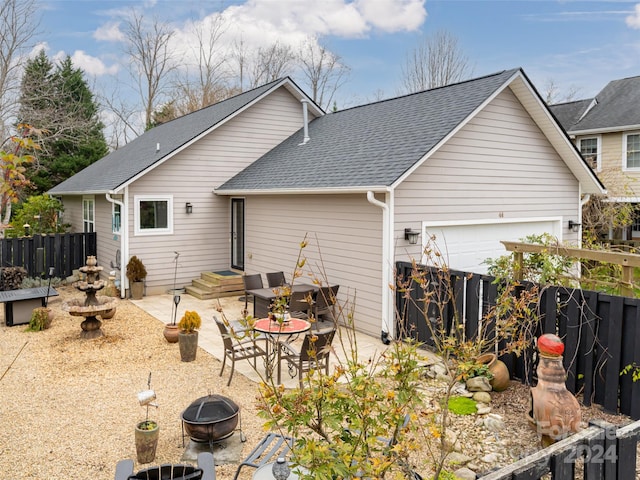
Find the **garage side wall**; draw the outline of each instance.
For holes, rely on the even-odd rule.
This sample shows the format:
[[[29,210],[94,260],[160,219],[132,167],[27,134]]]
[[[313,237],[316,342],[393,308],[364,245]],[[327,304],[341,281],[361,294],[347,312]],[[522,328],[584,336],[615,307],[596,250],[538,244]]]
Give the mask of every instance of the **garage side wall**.
[[[423,232],[417,245],[409,245],[404,238],[404,228],[410,227],[421,232],[426,223],[473,223],[498,224],[518,220],[536,219],[539,226],[542,219],[555,225],[554,234],[565,241],[577,241],[577,234],[569,231],[566,226],[569,219],[579,220],[579,183],[511,91],[507,88],[410,175],[395,191],[394,225],[396,246],[395,251],[396,260],[420,259],[425,235]],[[440,241],[439,248],[445,252],[448,246]],[[471,230],[467,241],[474,242],[474,236]]]

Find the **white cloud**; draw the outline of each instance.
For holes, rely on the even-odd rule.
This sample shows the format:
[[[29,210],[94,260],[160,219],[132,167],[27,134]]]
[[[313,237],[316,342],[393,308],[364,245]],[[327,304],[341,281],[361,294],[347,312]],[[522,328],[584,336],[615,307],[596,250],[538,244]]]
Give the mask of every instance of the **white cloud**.
[[[96,30],[93,35],[94,38],[99,41],[121,41],[124,39],[124,35],[119,28],[120,22],[110,22],[103,25]]]
[[[119,66],[115,64],[109,67],[106,66],[103,61],[86,53],[81,50],[77,50],[70,56],[75,67],[83,70],[87,75],[96,76],[96,77],[106,75],[114,75],[119,71]]]
[[[427,16],[423,0],[356,0],[355,4],[366,22],[385,32],[410,31],[417,30],[425,20]]]
[[[634,13],[631,15],[627,16],[625,20],[627,25],[631,28],[636,29],[640,29],[640,4],[636,4],[635,6]]]

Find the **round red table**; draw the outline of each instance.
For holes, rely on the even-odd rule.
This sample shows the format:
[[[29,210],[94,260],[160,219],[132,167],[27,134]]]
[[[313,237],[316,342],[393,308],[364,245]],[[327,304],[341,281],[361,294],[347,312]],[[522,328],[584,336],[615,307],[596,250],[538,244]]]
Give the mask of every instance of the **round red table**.
[[[311,323],[303,319],[293,318],[283,323],[267,318],[263,318],[255,321],[253,326],[254,330],[267,335],[267,353],[265,363],[267,378],[271,379],[272,377],[275,363],[280,361],[281,346],[281,337],[286,336],[285,341],[289,341],[297,335],[310,329]]]

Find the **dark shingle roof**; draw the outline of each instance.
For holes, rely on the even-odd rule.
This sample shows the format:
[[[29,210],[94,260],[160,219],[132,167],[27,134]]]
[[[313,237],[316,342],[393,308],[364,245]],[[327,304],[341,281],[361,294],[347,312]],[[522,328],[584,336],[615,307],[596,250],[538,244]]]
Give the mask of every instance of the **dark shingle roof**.
[[[567,131],[574,125],[575,125],[580,118],[594,99],[585,99],[583,100],[575,101],[552,105],[548,106],[562,127]]]
[[[477,79],[336,112],[314,119],[309,126],[309,142],[302,146],[303,130],[299,131],[218,188],[216,192],[239,190],[271,190],[353,188],[389,186],[442,140],[520,69],[512,69]]]
[[[213,105],[191,113],[151,129],[119,149],[113,152],[51,189],[48,193],[53,194],[88,192],[105,192],[115,190],[129,180],[164,158],[191,140],[230,116],[268,91],[282,80],[277,80],[261,87],[243,93]],[[158,144],[160,148],[156,153]]]
[[[577,118],[568,128],[561,120],[562,124],[568,132],[575,132],[606,129],[616,129],[621,130],[627,127],[640,125],[640,76],[610,81],[595,97],[596,103],[581,119]],[[555,115],[557,106],[551,106],[551,110]]]

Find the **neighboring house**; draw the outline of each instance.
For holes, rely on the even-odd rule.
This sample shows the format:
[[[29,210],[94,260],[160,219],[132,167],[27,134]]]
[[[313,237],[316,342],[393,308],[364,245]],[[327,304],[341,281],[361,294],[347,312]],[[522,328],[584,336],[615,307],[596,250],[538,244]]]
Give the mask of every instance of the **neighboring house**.
[[[78,228],[96,226],[100,261],[104,264],[121,248],[123,265],[132,254],[141,257],[148,269],[148,293],[164,291],[172,286],[174,251],[180,251],[179,286],[207,270],[236,269],[252,273],[284,270],[289,278],[296,262],[301,240],[307,235],[307,266],[326,275],[331,283],[339,284],[342,298],[355,296],[355,323],[358,330],[377,336],[384,330],[394,337],[394,267],[396,260],[420,259],[427,235],[435,234],[450,267],[482,272],[484,258],[506,254],[499,240],[517,240],[528,234],[548,232],[578,242],[579,235],[568,229],[568,220],[577,221],[581,214],[580,194],[604,192],[603,187],[551,114],[522,70],[515,69],[464,82],[324,115],[289,79],[281,80],[155,128],[51,190],[65,202],[65,220]],[[146,216],[153,206],[156,217],[167,221],[149,229]],[[417,245],[404,240],[407,227],[420,234]],[[120,203],[119,232],[110,228]],[[186,202],[193,204],[193,214],[184,213]],[[308,105],[308,124],[301,121]]]
[[[570,136],[587,161],[607,188],[608,197],[613,201],[640,204],[640,76],[610,81],[594,98],[552,105],[549,108]],[[640,214],[637,214],[632,227],[623,231],[623,239],[640,238]]]

